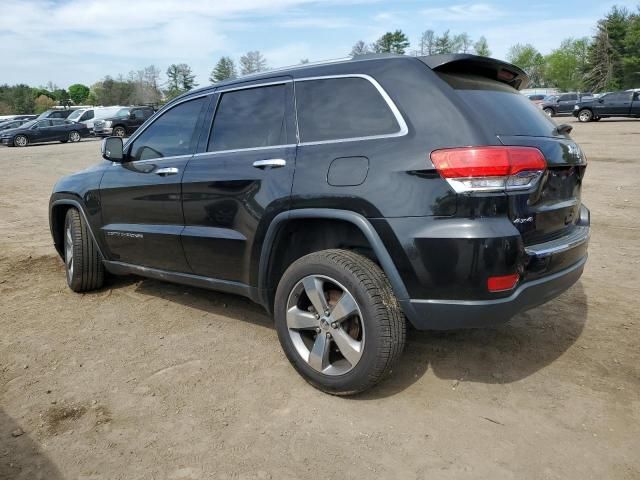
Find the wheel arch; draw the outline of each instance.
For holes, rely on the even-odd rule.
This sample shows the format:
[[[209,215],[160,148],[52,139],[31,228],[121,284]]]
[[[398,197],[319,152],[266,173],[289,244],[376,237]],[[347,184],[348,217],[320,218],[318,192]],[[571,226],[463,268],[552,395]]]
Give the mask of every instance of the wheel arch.
[[[379,235],[369,221],[363,216],[353,211],[334,209],[311,208],[283,212],[277,215],[271,222],[265,235],[260,252],[257,283],[259,302],[271,312],[272,310],[273,293],[279,277],[290,263],[278,264],[279,256],[284,244],[283,234],[292,225],[297,222],[311,221],[338,222],[348,226],[345,231],[357,232],[362,237],[355,242],[361,244],[359,240],[364,239],[376,261],[384,271],[398,300],[408,298],[408,292],[394,263]],[[334,244],[325,248],[337,248]]]
[[[63,256],[63,241],[64,227],[67,211],[71,208],[76,208],[82,217],[100,254],[105,258],[100,245],[93,231],[91,224],[85,211],[80,201],[70,198],[62,198],[51,201],[49,212],[49,217],[50,229],[56,250],[61,257]]]

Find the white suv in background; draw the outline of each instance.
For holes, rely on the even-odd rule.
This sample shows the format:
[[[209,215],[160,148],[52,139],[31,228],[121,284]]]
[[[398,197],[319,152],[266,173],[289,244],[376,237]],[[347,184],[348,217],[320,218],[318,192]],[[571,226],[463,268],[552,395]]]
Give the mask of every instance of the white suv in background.
[[[94,121],[110,117],[114,115],[123,107],[119,106],[111,106],[109,107],[95,107],[78,109],[69,115],[68,120],[79,122],[85,124],[92,133],[94,129]]]

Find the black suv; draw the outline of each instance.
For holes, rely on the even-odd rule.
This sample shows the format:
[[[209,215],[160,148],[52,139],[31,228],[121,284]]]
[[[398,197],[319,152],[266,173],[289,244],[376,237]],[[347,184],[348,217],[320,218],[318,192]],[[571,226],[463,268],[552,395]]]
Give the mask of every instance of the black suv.
[[[417,329],[452,329],[500,324],[515,314],[552,299],[579,280],[587,258],[589,211],[581,204],[580,189],[587,162],[579,146],[517,90],[528,82],[525,73],[513,65],[489,58],[460,54],[429,57],[369,56],[347,61],[303,66],[246,77],[190,92],[170,102],[125,143],[115,136],[103,140],[104,163],[58,181],[50,200],[50,225],[55,247],[65,261],[68,286],[78,293],[102,287],[105,269],[114,274],[133,274],[243,295],[272,311],[280,342],[291,363],[309,383],[331,394],[350,394],[368,389],[393,367],[405,344],[405,318]]]
[[[144,106],[138,107],[126,107],[121,109],[112,117],[101,120],[94,121],[94,135],[99,136],[109,136],[113,135],[122,138],[131,134],[137,130],[143,123],[153,115],[155,111],[152,107]]]
[[[550,99],[539,104],[540,108],[549,116],[564,115],[569,115],[573,113],[574,108],[577,103],[584,99],[591,98],[593,94],[586,92],[584,93],[566,93],[551,97]]]

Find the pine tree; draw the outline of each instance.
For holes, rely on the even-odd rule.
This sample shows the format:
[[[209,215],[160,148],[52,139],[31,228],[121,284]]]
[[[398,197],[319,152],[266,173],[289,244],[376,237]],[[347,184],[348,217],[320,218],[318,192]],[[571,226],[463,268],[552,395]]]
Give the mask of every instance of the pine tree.
[[[227,56],[222,56],[211,73],[209,80],[214,83],[229,79],[235,79],[237,75],[235,64],[231,58]]]
[[[243,55],[240,59],[240,69],[242,75],[246,75],[263,71],[267,69],[267,64],[266,60],[262,54],[258,51],[250,51]]]
[[[488,46],[488,43],[485,37],[483,36],[482,35],[474,45],[474,50],[476,55],[483,56],[487,56],[487,57],[491,55],[491,52]]]
[[[373,48],[376,53],[387,53],[404,54],[410,43],[407,36],[400,30],[386,33],[373,44]]]

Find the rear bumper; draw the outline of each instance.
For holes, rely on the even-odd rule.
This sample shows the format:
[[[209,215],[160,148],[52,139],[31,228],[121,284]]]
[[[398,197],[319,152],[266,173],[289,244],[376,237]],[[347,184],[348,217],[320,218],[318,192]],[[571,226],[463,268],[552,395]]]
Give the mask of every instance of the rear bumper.
[[[414,326],[419,329],[426,329],[441,330],[493,326],[507,322],[510,318],[517,314],[542,304],[556,297],[573,285],[581,276],[587,259],[586,255],[576,263],[566,269],[544,277],[521,284],[509,297],[497,299],[476,301],[460,300],[432,300],[410,299],[400,301],[405,314]]]

